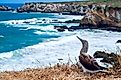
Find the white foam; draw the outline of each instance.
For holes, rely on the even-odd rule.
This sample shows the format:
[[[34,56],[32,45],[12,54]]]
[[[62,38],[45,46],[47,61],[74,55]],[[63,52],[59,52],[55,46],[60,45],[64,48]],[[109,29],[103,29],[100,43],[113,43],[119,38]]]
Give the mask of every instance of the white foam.
[[[81,42],[76,38],[77,35],[81,38],[85,39],[89,41],[89,52],[87,52],[91,55],[93,55],[94,52],[98,50],[104,51],[116,51],[116,47],[115,43],[119,38],[120,40],[121,33],[116,32],[112,32],[99,30],[92,30],[94,31],[88,30],[83,30],[72,32],[67,31],[63,32],[57,32],[53,27],[53,25],[43,26],[35,25],[31,25],[23,23],[23,22],[27,21],[31,23],[29,24],[35,24],[42,21],[42,19],[45,19],[45,18],[38,19],[34,18],[35,19],[20,20],[16,20],[4,21],[5,24],[10,24],[15,26],[16,27],[26,27],[26,29],[20,29],[22,30],[35,29],[39,29],[33,33],[38,34],[38,35],[43,34],[55,35],[59,35],[63,36],[61,38],[48,40],[47,42],[39,43],[39,44],[27,47],[13,51],[4,53],[0,53],[0,71],[6,71],[17,70],[15,71],[22,70],[28,68],[34,68],[43,66],[47,66],[50,64],[48,63],[54,64],[60,61],[57,60],[61,58],[62,58],[64,63],[68,62],[68,53],[73,62],[75,62],[75,57],[78,58],[81,46]],[[61,15],[60,18],[64,17],[64,19],[57,19],[60,21],[64,21],[76,19],[80,19],[83,17],[81,16],[73,16]],[[45,21],[48,20],[47,24],[48,23],[52,21],[50,20],[54,20],[55,18],[52,19],[48,18],[47,17]],[[41,32],[41,30],[43,30],[46,32]],[[53,32],[48,32],[50,31],[55,31]],[[72,35],[74,36],[69,36]],[[73,25],[75,25],[74,23]],[[70,26],[69,24],[68,26]]]
[[[43,34],[52,35],[52,36],[56,35],[57,36],[58,35],[59,37],[59,33],[51,32],[49,32],[45,31],[47,32],[35,31],[34,33],[39,35]]]
[[[2,70],[11,70],[15,69],[13,70],[17,70],[19,69],[15,66],[12,66],[15,64],[20,67],[20,66],[24,67],[20,69],[24,69],[29,67],[32,67],[32,65],[37,66],[37,65],[42,66],[44,65],[45,66],[49,65],[50,62],[52,64],[58,62],[58,58],[62,58],[65,59],[63,58],[67,59],[64,61],[67,61],[68,53],[71,53],[69,52],[64,52],[67,50],[62,47],[66,44],[65,43],[69,41],[69,37],[65,38],[67,39],[60,38],[59,41],[53,41],[49,42],[41,43],[37,45],[26,47],[26,48],[13,51],[7,53],[5,54],[14,53],[16,52],[16,51],[22,54],[22,58],[18,59],[20,60],[15,61],[16,60],[15,58],[13,63],[12,56],[11,58],[8,62],[2,65],[0,65],[0,67],[3,66],[5,66],[1,68],[3,69],[0,69],[0,70],[4,71]],[[20,62],[22,64],[16,64],[18,63]],[[69,46],[64,46],[67,47]],[[6,53],[2,53],[3,54],[4,54]],[[40,63],[37,62],[39,61]],[[12,69],[11,66],[13,67]],[[3,59],[2,61],[4,61]],[[10,67],[8,67],[9,65]],[[11,64],[12,63],[14,64]],[[34,63],[36,64],[33,64]]]
[[[47,17],[41,18],[36,18],[21,20],[15,20],[1,21],[0,23],[2,23],[12,25],[16,25],[29,24],[47,24],[53,22],[57,22],[55,21],[53,20],[57,20],[58,23],[58,21],[62,22],[66,22],[65,21],[76,19],[74,20],[80,20],[84,17],[82,16],[78,16],[74,15],[76,16],[72,15],[74,16],[70,15],[72,16],[68,15],[57,15],[56,14],[57,18],[45,18]]]
[[[81,46],[81,42],[76,38],[77,35],[81,38],[88,40],[89,44],[89,52],[87,52],[91,55],[93,55],[94,52],[99,50],[104,51],[110,51],[108,52],[116,51],[116,47],[115,43],[119,38],[120,40],[121,33],[116,32],[112,32],[97,30],[92,31],[88,30],[82,30],[75,32],[78,33],[72,36],[69,36],[63,37],[49,41],[35,45],[13,51],[5,53],[0,53],[5,57],[8,56],[7,58],[8,59],[4,59],[0,60],[1,66],[0,64],[0,69],[1,71],[8,70],[8,71],[15,70],[22,70],[28,68],[34,68],[44,66],[48,66],[50,62],[52,65],[60,61],[58,61],[59,58],[63,59],[63,61],[61,61],[65,63],[68,62],[68,54],[69,54],[72,61],[75,62],[75,56],[77,59],[80,51]],[[5,55],[3,54],[7,54]],[[11,55],[9,56],[7,55]]]
[[[23,30],[36,29],[46,31],[55,31],[56,32],[58,30],[54,29],[54,26],[52,25],[45,26],[33,25],[35,26],[31,25],[21,25],[21,27],[28,27],[25,29],[21,29],[19,30]]]
[[[49,25],[47,26],[41,26],[41,30],[50,31],[57,31],[55,30],[53,25]]]
[[[39,23],[46,24],[52,22],[52,19],[50,18],[33,18],[31,19],[19,20],[15,20],[1,21],[0,23],[3,23],[11,25],[15,25],[28,24],[35,24]]]
[[[44,33],[40,31],[37,31],[33,33],[38,34],[39,34],[39,35]]]
[[[1,35],[0,34],[0,38],[3,38],[5,36]]]
[[[2,53],[4,54],[0,54],[0,59],[4,59],[11,58],[13,55],[13,53]]]
[[[64,19],[73,20],[73,19],[77,20],[81,20],[84,16],[76,15],[62,15],[59,17],[63,17]]]
[[[33,19],[20,20],[14,20],[2,21],[0,23],[3,23],[11,25],[12,25],[25,24],[27,24],[23,22],[28,22],[30,24],[35,24],[35,23],[37,20],[37,18],[31,18]]]

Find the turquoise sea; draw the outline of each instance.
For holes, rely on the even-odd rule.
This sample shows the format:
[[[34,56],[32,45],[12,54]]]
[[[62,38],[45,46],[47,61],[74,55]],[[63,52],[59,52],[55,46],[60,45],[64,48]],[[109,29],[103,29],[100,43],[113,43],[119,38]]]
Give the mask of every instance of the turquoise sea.
[[[58,31],[54,29],[54,25],[65,25],[69,27],[72,26],[76,26],[80,24],[78,24],[54,23],[53,22],[59,21],[63,22],[69,20],[77,19],[81,19],[84,17],[82,16],[77,16],[63,15],[52,13],[25,13],[7,12],[0,12],[0,71],[10,71],[17,70],[15,71],[22,70],[28,68],[35,68],[48,66],[61,62],[57,60],[59,59],[63,59],[61,63],[67,63],[70,57],[73,62],[75,62],[75,58],[78,58],[79,53],[82,46],[80,42],[76,37],[77,35],[81,38],[86,39],[89,43],[89,55],[93,55],[94,52],[98,50],[105,51],[110,51],[108,52],[117,51],[117,45],[119,49],[120,47],[116,43],[116,41],[121,39],[121,34],[120,32],[116,32],[99,30],[91,29],[93,30],[88,29],[84,29],[71,32],[70,31],[58,32]],[[15,8],[19,6],[18,4],[14,5]]]
[[[39,30],[35,28],[36,29],[21,30],[23,29],[27,29],[29,25],[30,26],[34,26],[32,27],[36,26],[41,27],[41,26],[45,27],[51,25],[49,24],[23,24],[25,25],[19,24],[7,24],[7,22],[11,21],[9,20],[17,20],[12,23],[16,22],[16,23],[20,21],[17,21],[18,20],[23,20],[30,19],[32,20],[34,18],[38,19],[45,18],[54,18],[55,16],[55,18],[57,17],[52,14],[46,14],[42,13],[44,14],[38,13],[20,13],[4,12],[0,12],[0,22],[1,20],[0,27],[0,53],[5,52],[6,52],[18,49],[24,47],[36,44],[40,42],[42,42],[46,39],[52,38],[56,38],[60,36],[58,35],[42,34],[40,34],[40,35],[33,33],[37,31],[46,32],[51,32],[55,33],[53,32],[57,33],[54,31],[48,30],[48,31],[40,29]],[[4,23],[3,21],[8,21]],[[26,27],[23,27],[24,26]]]
[[[0,2],[0,5],[11,7],[11,8],[16,9],[19,7],[23,5],[23,3],[4,3]]]

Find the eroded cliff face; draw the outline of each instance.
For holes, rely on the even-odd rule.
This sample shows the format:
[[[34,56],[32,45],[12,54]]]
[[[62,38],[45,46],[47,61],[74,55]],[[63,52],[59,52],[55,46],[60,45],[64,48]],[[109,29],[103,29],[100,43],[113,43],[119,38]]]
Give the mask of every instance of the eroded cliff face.
[[[95,10],[91,10],[89,9],[88,11],[82,20],[81,19],[80,26],[82,28],[97,28],[104,29],[108,30],[121,31],[121,8],[119,7],[110,7],[106,5],[105,6],[104,8],[102,5],[95,5],[97,6]]]
[[[92,3],[81,4],[77,2],[70,2],[66,3],[27,3],[21,7],[17,9],[17,12],[36,12],[53,13],[57,13],[70,12],[65,14],[71,15],[70,14],[72,13],[80,15],[79,13],[83,14],[84,12],[84,17],[81,21],[79,26],[78,27],[74,27],[75,30],[76,29],[83,29],[87,28],[94,29],[101,29],[110,30],[117,31],[121,31],[121,7],[112,7],[109,5],[104,4]],[[73,27],[71,27],[72,28],[73,30]]]
[[[76,2],[71,2],[73,3],[69,2],[66,2],[68,3],[27,3],[25,4],[21,7],[16,10],[19,12],[58,12],[56,13],[65,12],[71,12],[80,11],[81,9],[81,4]]]

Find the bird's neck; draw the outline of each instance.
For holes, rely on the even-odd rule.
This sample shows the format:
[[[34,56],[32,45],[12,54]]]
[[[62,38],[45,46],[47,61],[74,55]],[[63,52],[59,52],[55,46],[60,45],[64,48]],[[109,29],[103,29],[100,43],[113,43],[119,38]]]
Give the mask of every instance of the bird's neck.
[[[87,53],[88,51],[88,45],[83,45],[82,49],[81,49],[80,53]]]

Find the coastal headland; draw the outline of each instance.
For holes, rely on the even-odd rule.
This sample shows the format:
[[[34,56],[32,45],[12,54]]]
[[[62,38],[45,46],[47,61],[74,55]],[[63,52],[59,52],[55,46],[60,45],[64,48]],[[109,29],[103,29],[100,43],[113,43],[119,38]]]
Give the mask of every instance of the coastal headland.
[[[110,5],[100,4],[95,4],[97,5],[93,4],[97,7],[94,9],[90,8],[87,13],[81,21],[79,26],[83,29],[87,28],[92,29],[99,29],[106,30],[117,31],[121,31],[121,7],[114,7]]]
[[[79,14],[82,9],[80,8],[84,8],[82,6],[84,2],[85,4],[85,1],[75,1],[73,2],[49,2],[51,3],[44,2],[40,2],[34,3],[36,2],[26,3],[21,7],[17,9],[17,12],[36,12],[51,13],[63,13],[67,14],[72,13],[72,14],[76,13],[74,14]]]
[[[83,1],[84,2],[80,1],[76,1],[74,2],[61,2],[45,3],[40,2],[36,3],[32,2],[33,3],[26,3],[21,7],[17,9],[17,12],[29,12],[27,13],[31,12],[35,12],[48,13],[58,13],[64,15],[81,15],[85,17],[79,21],[81,22],[77,21],[81,24],[78,26],[73,26],[68,29],[70,31],[81,29],[99,29],[106,30],[117,31],[121,31],[121,6],[114,6],[110,3],[106,4],[107,3],[97,3],[86,1],[87,2]],[[64,27],[58,27],[60,28],[60,32],[62,28],[62,32],[63,31]],[[72,22],[71,20],[70,22]]]

